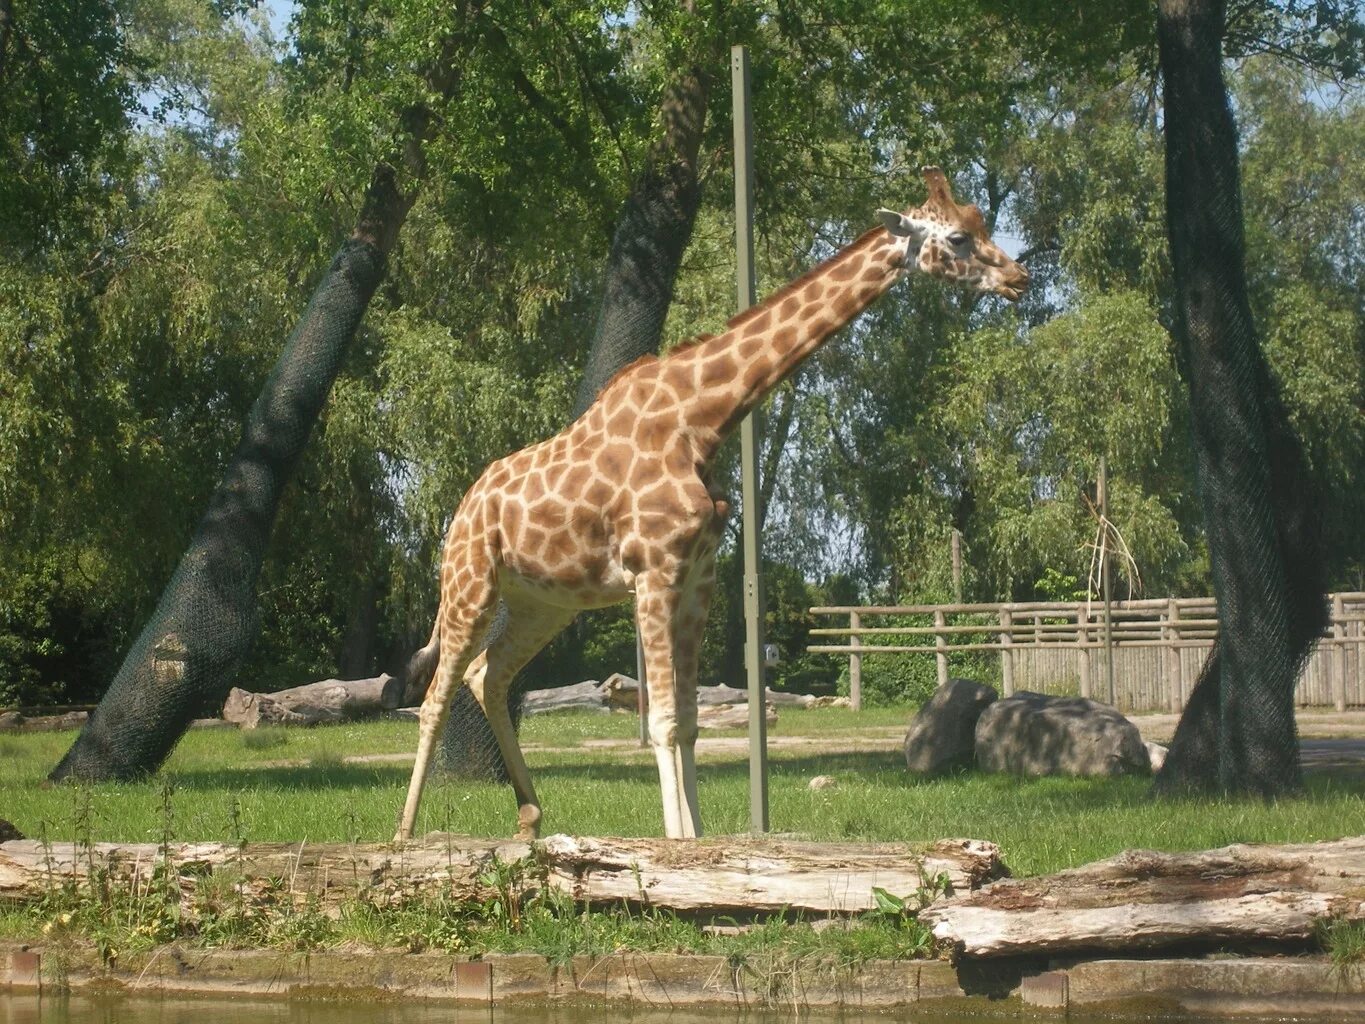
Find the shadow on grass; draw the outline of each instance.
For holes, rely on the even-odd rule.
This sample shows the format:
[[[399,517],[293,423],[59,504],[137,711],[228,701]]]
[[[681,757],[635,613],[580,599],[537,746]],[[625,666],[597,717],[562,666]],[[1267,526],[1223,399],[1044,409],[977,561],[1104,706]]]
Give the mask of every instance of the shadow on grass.
[[[938,790],[964,798],[998,796],[1063,800],[1075,810],[1145,802],[1151,798],[1146,779],[1133,777],[1105,778],[1023,777],[970,771],[934,778],[910,776],[883,751],[847,752],[776,758],[770,762],[770,778],[781,783],[824,775],[887,789]],[[172,774],[177,788],[190,791],[249,790],[306,791],[405,787],[411,775],[407,764],[340,764],[321,766],[271,766],[181,770]],[[655,765],[644,761],[613,763],[573,761],[533,766],[531,775],[539,782],[581,786],[586,783],[622,784],[637,783],[656,784]],[[1301,799],[1312,801],[1365,796],[1365,777],[1353,771],[1330,773],[1319,771],[1309,774]],[[748,761],[704,762],[698,769],[702,780],[740,785],[748,778]],[[462,785],[482,788],[491,784],[452,776],[435,776],[432,783],[457,788]],[[1218,802],[1193,798],[1179,803]]]
[[[410,768],[401,766],[353,764],[343,764],[325,767],[297,766],[245,767],[213,769],[193,768],[174,771],[171,776],[177,790],[199,791],[270,789],[281,791],[301,790],[350,789],[405,786],[410,776]]]

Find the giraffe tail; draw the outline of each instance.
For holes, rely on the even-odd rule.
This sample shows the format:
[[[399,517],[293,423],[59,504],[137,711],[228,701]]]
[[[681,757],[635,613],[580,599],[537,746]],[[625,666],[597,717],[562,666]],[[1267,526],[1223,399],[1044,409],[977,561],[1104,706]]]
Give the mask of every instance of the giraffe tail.
[[[431,636],[427,644],[414,653],[408,661],[404,671],[404,706],[410,706],[421,703],[437,667],[440,654],[440,618],[438,614]]]

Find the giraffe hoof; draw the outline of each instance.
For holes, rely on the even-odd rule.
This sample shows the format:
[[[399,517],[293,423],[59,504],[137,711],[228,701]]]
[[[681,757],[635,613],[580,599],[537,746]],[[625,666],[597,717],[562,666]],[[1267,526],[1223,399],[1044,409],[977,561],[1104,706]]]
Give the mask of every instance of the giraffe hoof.
[[[541,813],[539,807],[532,805],[524,805],[519,809],[518,820],[518,830],[516,838],[523,841],[535,841],[539,836]]]

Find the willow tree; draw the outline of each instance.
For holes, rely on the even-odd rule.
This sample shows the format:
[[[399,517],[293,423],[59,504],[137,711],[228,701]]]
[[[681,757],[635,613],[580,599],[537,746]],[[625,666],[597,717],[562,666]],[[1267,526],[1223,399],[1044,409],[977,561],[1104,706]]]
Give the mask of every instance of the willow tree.
[[[1167,217],[1175,292],[1175,336],[1189,393],[1196,469],[1203,507],[1221,634],[1182,716],[1156,788],[1164,792],[1195,788],[1273,796],[1296,789],[1301,782],[1293,696],[1299,671],[1326,623],[1326,574],[1318,506],[1300,442],[1290,424],[1258,341],[1247,291],[1237,134],[1222,73],[1226,10],[1222,0],[1160,0],[1158,34],[1165,103]]]

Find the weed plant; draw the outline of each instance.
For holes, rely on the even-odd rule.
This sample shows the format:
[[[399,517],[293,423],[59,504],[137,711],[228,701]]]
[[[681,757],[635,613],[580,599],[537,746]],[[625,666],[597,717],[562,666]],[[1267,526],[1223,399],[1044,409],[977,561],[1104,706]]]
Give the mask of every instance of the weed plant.
[[[1357,969],[1365,965],[1365,921],[1355,921],[1339,918],[1324,922],[1318,930],[1319,941],[1331,958],[1334,965],[1343,970]]]

